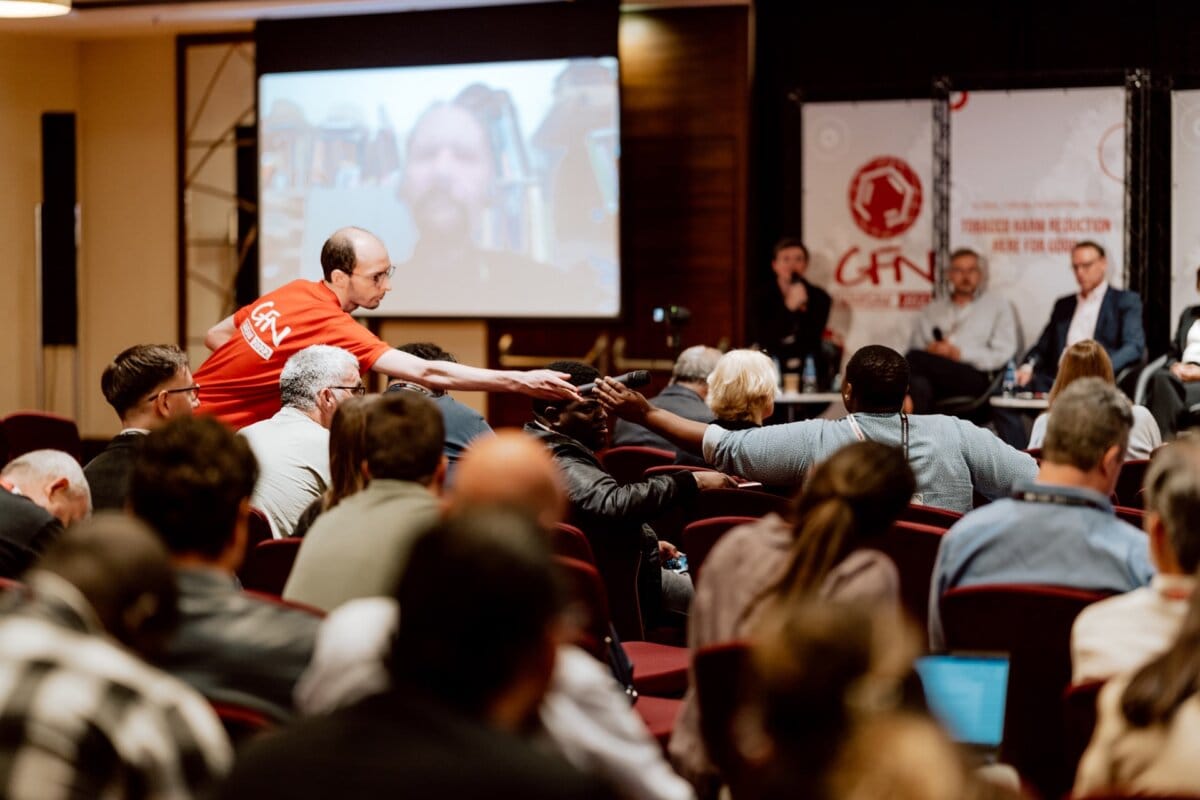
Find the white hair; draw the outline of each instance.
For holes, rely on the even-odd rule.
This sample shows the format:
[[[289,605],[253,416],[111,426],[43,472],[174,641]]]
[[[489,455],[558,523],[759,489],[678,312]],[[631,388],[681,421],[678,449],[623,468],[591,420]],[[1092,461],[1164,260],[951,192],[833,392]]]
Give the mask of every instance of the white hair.
[[[742,420],[760,423],[768,408],[773,404],[778,378],[774,365],[766,355],[756,350],[740,349],[730,351],[722,356],[707,378],[708,390],[707,403],[715,415],[722,420]]]
[[[327,345],[314,345],[303,349],[289,358],[285,364],[280,376],[281,403],[283,407],[291,407],[306,411],[316,408],[316,397],[321,390],[339,384],[348,372],[359,372],[358,360],[345,349]]]
[[[92,509],[90,488],[78,461],[68,453],[52,449],[41,449],[28,452],[10,461],[4,468],[0,476],[19,486],[30,481],[45,483],[64,478],[68,481],[68,491],[73,498],[86,498],[88,509]]]

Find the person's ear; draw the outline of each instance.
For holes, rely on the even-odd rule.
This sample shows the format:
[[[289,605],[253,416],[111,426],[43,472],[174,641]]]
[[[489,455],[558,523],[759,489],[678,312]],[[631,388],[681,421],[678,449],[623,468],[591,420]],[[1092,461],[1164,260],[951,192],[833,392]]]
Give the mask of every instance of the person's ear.
[[[70,486],[70,482],[66,477],[60,476],[45,486],[45,493],[48,500],[52,500],[56,492],[67,491]]]
[[[153,410],[158,417],[165,419],[170,417],[170,407],[169,409],[170,395],[164,391],[160,391],[155,396],[152,403]]]
[[[1150,550],[1152,561],[1159,572],[1171,573],[1182,572],[1170,543],[1165,524],[1160,514],[1154,511],[1147,511],[1143,519],[1143,527],[1149,538]]]
[[[448,469],[448,459],[443,452],[436,468],[431,481],[431,488],[436,495],[440,495],[443,489]]]
[[[551,426],[555,426],[560,422],[561,416],[561,408],[557,406],[549,405],[543,411],[540,415],[547,425]]]

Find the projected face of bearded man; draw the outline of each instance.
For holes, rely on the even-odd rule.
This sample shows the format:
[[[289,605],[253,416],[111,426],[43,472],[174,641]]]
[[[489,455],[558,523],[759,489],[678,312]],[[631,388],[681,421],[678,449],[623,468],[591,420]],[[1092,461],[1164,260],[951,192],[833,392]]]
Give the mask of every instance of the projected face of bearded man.
[[[419,118],[409,137],[402,193],[423,239],[476,239],[483,210],[487,205],[493,176],[491,152],[486,132],[473,114],[457,106],[442,104],[430,108]]]

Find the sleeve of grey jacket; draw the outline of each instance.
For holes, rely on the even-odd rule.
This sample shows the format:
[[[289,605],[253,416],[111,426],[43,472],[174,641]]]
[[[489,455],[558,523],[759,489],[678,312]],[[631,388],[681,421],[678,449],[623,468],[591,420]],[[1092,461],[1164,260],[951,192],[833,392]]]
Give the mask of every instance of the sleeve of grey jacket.
[[[781,486],[797,483],[812,462],[811,453],[816,442],[816,434],[822,421],[806,421],[738,431],[728,431],[715,424],[708,426],[704,435],[703,450],[705,460],[722,472],[737,475],[766,484]]]
[[[1035,480],[1037,473],[1037,463],[1033,457],[1008,445],[990,431],[963,420],[956,420],[960,431],[962,452],[969,469],[975,489],[984,496],[993,499],[1011,494],[1017,484]]]

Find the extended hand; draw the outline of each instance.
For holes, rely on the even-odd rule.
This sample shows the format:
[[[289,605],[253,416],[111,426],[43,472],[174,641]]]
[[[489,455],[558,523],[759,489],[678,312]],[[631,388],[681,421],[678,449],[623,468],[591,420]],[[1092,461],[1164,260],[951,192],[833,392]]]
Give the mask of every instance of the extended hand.
[[[651,408],[645,397],[639,393],[605,376],[597,382],[594,392],[595,396],[609,413],[638,424],[643,421]]]
[[[1184,382],[1191,382],[1200,381],[1200,365],[1189,363],[1177,362],[1170,367],[1171,373]]]
[[[714,471],[702,471],[693,473],[700,491],[722,488],[735,488],[737,485],[736,481],[728,475]]]
[[[661,561],[665,561],[679,557],[679,550],[670,542],[663,540],[658,540],[658,550]]]
[[[959,349],[947,340],[933,341],[927,346],[927,351],[935,355],[951,360],[956,361],[960,360],[961,353]]]
[[[515,373],[516,379],[521,386],[524,394],[545,399],[567,399],[577,401],[581,399],[575,387],[567,381],[571,375],[551,370],[540,369]]]
[[[801,311],[806,310],[809,297],[806,289],[803,283],[795,283],[789,285],[784,296],[784,302],[786,307],[792,311]]]
[[[1033,374],[1033,367],[1027,364],[1025,364],[1018,368],[1015,376],[1017,385],[1022,387],[1027,385],[1031,381]]]

